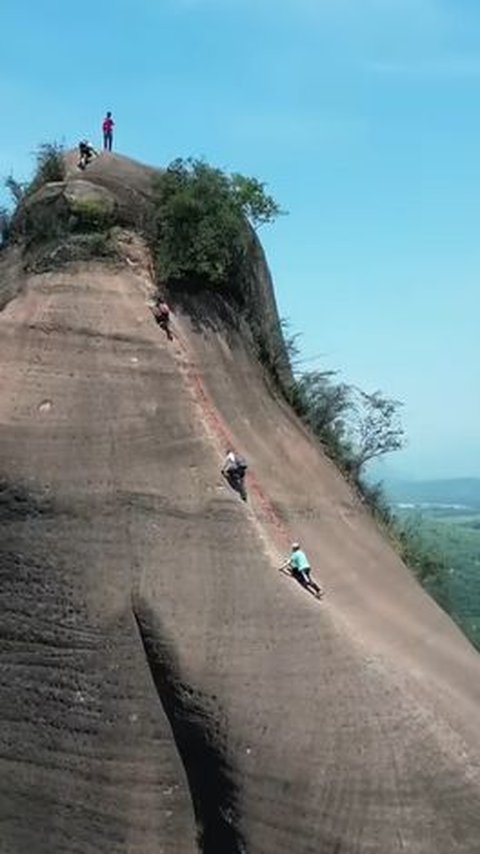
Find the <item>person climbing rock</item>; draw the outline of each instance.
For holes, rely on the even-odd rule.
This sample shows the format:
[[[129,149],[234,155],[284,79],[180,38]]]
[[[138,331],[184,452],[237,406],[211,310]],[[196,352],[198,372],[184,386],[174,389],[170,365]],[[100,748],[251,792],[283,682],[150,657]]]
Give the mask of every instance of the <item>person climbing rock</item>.
[[[244,458],[229,448],[226,453],[226,457],[222,467],[221,472],[231,487],[239,494],[243,501],[247,501],[247,495],[245,485],[245,477],[248,466]]]
[[[153,313],[158,324],[165,332],[169,340],[173,339],[170,322],[170,309],[167,303],[163,300],[159,300],[154,304]]]
[[[104,150],[108,151],[112,151],[113,135],[113,131],[114,123],[111,112],[108,110],[102,124],[103,140],[103,146]]]
[[[311,577],[311,568],[308,560],[304,552],[300,547],[300,543],[296,542],[292,544],[290,557],[280,569],[289,569],[292,575],[304,588],[312,591],[317,598],[321,598],[323,594],[323,590]]]
[[[83,140],[78,144],[79,154],[79,158],[78,167],[83,171],[93,158],[95,156],[97,156],[97,152],[88,140]]]

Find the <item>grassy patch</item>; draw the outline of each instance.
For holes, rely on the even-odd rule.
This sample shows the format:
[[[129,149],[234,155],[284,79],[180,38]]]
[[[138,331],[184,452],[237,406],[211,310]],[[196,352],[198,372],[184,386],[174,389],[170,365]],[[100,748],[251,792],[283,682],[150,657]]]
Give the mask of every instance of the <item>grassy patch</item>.
[[[101,197],[89,197],[78,199],[72,199],[70,206],[70,229],[74,232],[86,233],[95,232],[103,232],[114,224],[114,211],[112,205],[105,199]]]
[[[56,241],[45,245],[29,254],[25,267],[28,272],[43,273],[58,269],[71,262],[98,260],[116,260],[120,257],[110,233],[111,232],[93,232],[89,234],[79,234],[71,235],[60,242]]]

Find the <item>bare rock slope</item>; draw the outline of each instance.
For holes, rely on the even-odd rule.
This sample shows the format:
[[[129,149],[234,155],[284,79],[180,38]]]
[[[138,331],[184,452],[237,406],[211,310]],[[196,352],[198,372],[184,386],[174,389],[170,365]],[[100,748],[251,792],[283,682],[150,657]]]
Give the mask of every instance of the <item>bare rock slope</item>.
[[[148,253],[137,236],[124,234],[117,261],[71,263],[39,273],[25,271],[21,247],[9,249],[0,262],[0,374],[0,852],[7,854],[177,854],[201,850],[210,854],[476,854],[480,849],[480,659],[454,625],[419,588],[341,478],[284,404],[272,394],[242,324],[233,322],[229,306],[202,294],[174,294],[174,341],[166,340],[147,307],[154,287]],[[120,204],[147,204],[152,170],[112,154],[96,160],[84,177]],[[290,538],[301,539],[329,592],[321,605],[276,570]],[[232,441],[250,461],[250,504],[239,502],[218,476],[222,451]],[[251,268],[268,328],[275,334],[277,318],[268,272],[258,247]],[[71,162],[62,197],[87,195]]]

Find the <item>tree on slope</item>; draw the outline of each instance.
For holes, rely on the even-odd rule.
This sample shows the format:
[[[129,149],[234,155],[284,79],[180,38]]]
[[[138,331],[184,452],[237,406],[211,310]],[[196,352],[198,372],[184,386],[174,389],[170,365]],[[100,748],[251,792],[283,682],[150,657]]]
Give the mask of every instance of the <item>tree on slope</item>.
[[[399,413],[401,402],[384,397],[379,390],[370,394],[355,388],[355,400],[352,406],[353,416],[350,423],[350,435],[353,447],[352,470],[353,475],[357,479],[367,463],[386,454],[399,450],[403,447],[405,441],[403,428],[400,422]]]

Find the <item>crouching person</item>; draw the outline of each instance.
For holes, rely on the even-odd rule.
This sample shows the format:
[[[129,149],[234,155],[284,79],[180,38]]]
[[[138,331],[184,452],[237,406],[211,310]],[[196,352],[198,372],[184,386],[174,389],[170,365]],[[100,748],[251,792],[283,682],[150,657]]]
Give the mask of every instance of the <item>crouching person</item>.
[[[79,168],[83,171],[93,158],[97,156],[97,152],[88,140],[81,140],[78,146],[79,154],[78,168]]]
[[[226,458],[222,467],[221,472],[228,482],[231,487],[239,494],[243,501],[247,501],[247,496],[245,484],[245,477],[247,469],[247,464],[244,458],[237,454],[232,450],[227,450]]]
[[[158,324],[166,334],[168,339],[173,341],[173,336],[171,328],[171,312],[167,303],[160,298],[155,304],[153,308],[153,314]]]

